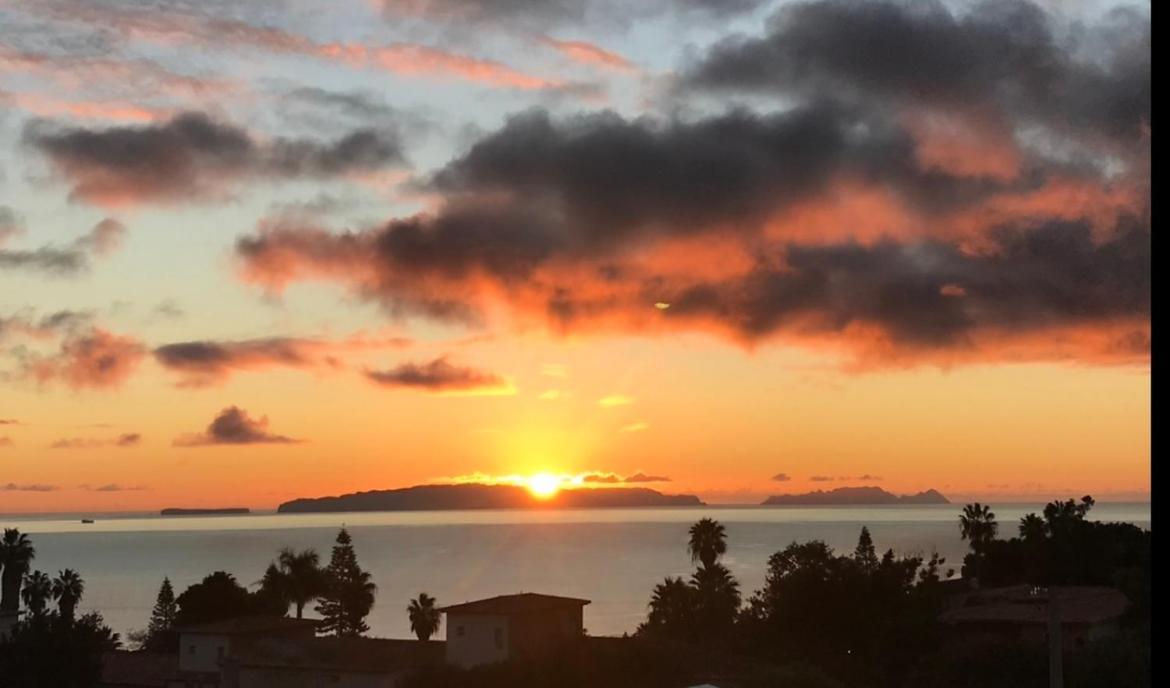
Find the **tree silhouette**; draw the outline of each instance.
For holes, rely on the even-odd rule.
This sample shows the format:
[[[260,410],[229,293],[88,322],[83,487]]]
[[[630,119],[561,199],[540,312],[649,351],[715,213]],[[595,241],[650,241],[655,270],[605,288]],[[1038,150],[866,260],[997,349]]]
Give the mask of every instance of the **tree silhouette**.
[[[726,535],[724,526],[713,519],[703,518],[690,527],[689,531],[690,537],[687,547],[693,562],[700,561],[706,568],[714,565],[718,558],[726,552]]]
[[[694,590],[681,577],[666,577],[663,582],[655,586],[649,605],[648,619],[639,627],[639,633],[657,633],[682,638],[694,636],[696,631]]]
[[[695,617],[698,624],[697,633],[708,638],[716,638],[731,630],[740,607],[741,599],[738,583],[727,568],[717,563],[710,566],[705,565],[698,568],[691,578],[690,585],[694,592]]]
[[[21,595],[26,607],[33,617],[40,617],[46,613],[49,601],[53,593],[52,582],[48,575],[41,571],[36,571],[26,574]]]
[[[18,529],[6,528],[0,542],[0,566],[3,570],[0,574],[0,612],[17,612],[20,601],[20,591],[24,576],[29,570],[31,562],[35,557],[35,549],[27,534],[21,533]]]
[[[421,641],[427,641],[439,629],[441,618],[440,612],[435,607],[436,599],[424,593],[419,594],[418,599],[412,599],[408,606],[408,615],[411,629]]]
[[[15,688],[91,688],[99,684],[102,667],[102,653],[117,649],[120,643],[118,635],[108,628],[99,613],[88,613],[75,620],[65,618],[57,614],[45,614],[23,620],[15,626],[7,642],[0,643],[0,686]]]
[[[362,570],[357,561],[351,538],[346,529],[342,527],[332,549],[330,563],[326,570],[327,583],[324,594],[319,596],[319,602],[315,609],[324,618],[319,630],[322,634],[330,634],[340,637],[359,637],[369,629],[364,620],[372,608],[377,586],[372,582],[370,574]]]
[[[286,547],[279,552],[277,560],[269,565],[261,582],[262,588],[288,604],[295,605],[297,619],[302,618],[305,605],[325,592],[326,584],[326,576],[319,564],[319,554],[312,548],[298,552]]]
[[[858,542],[854,554],[854,560],[864,571],[875,571],[879,564],[874,544],[870,533],[867,527],[863,526],[860,533]]]
[[[283,616],[288,604],[278,601],[274,607],[271,597],[260,593],[251,593],[236,581],[235,576],[223,571],[217,571],[207,576],[200,582],[189,586],[176,600],[178,611],[175,617],[175,625],[179,626],[203,623],[247,615]]]
[[[1048,530],[1047,523],[1033,512],[1021,518],[1019,526],[1019,534],[1022,539],[1029,542],[1038,542],[1042,541],[1046,538]]]
[[[977,502],[965,505],[959,518],[960,522],[960,531],[962,539],[969,541],[974,557],[974,571],[976,579],[980,579],[987,545],[995,539],[998,529],[995,514],[991,511],[989,506]]]
[[[76,607],[84,592],[84,581],[76,571],[67,568],[58,572],[58,576],[52,582],[52,596],[57,601],[59,613],[62,618],[70,621],[74,620]]]

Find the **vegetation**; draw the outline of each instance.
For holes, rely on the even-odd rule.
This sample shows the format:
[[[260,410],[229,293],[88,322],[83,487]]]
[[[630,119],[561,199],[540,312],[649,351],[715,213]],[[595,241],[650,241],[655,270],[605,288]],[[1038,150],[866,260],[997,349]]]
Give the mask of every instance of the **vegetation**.
[[[17,529],[6,528],[0,542],[0,593],[0,612],[14,612],[19,608],[20,592],[24,576],[28,573],[32,561],[35,557],[35,549],[28,536]]]
[[[361,569],[356,557],[351,538],[346,529],[341,528],[332,551],[330,563],[326,570],[326,586],[315,609],[323,618],[319,631],[324,634],[346,637],[362,636],[368,629],[365,619],[373,607],[376,590],[371,574]]]
[[[218,571],[205,577],[201,582],[191,585],[176,599],[177,609],[174,619],[174,625],[179,626],[206,623],[246,615],[260,615],[283,616],[288,604],[263,592],[250,592],[236,581],[234,576],[226,572]]]
[[[436,607],[436,599],[424,592],[419,594],[418,599],[412,599],[408,606],[408,614],[411,631],[416,634],[420,641],[426,641],[437,632],[440,626],[441,616]]]
[[[78,573],[66,568],[53,581],[41,571],[25,574],[12,594],[25,601],[29,613],[14,626],[7,642],[0,643],[0,686],[27,688],[90,688],[97,683],[100,676],[102,652],[119,647],[119,636],[106,626],[100,614],[91,612],[75,619],[75,612],[84,592],[84,581]],[[21,535],[10,540],[31,553],[32,546],[26,535]],[[56,599],[57,610],[49,610],[49,599]]]
[[[262,590],[268,591],[274,596],[295,607],[297,619],[303,618],[303,611],[306,604],[322,595],[326,590],[327,576],[320,567],[318,553],[312,548],[298,552],[286,547],[279,552],[277,560],[269,564],[261,583]]]

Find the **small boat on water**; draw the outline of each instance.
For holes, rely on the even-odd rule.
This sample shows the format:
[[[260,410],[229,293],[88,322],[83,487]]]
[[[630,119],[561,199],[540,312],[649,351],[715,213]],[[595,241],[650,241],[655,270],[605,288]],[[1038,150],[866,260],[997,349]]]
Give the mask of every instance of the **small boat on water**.
[[[94,523],[94,519],[81,519],[81,523],[86,524],[90,524]]]

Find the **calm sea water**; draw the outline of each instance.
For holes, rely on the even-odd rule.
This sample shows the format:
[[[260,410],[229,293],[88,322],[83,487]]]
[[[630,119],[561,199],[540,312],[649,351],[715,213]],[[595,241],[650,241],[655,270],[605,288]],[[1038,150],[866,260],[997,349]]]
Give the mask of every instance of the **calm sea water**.
[[[80,571],[87,583],[82,608],[100,610],[113,628],[122,633],[145,626],[162,577],[169,576],[179,592],[215,569],[229,571],[243,584],[253,584],[281,546],[317,548],[326,563],[338,527],[344,524],[352,534],[360,563],[372,573],[380,591],[369,621],[374,636],[409,637],[406,602],[423,590],[446,604],[524,590],[592,599],[584,611],[587,631],[599,636],[632,631],[644,617],[652,587],[666,576],[687,575],[694,569],[686,553],[687,526],[705,516],[725,523],[730,544],[725,560],[746,593],[762,586],[767,556],[794,541],[821,539],[838,550],[852,550],[862,525],[868,526],[879,549],[893,548],[900,553],[941,553],[957,571],[966,548],[957,528],[958,505],[925,506],[804,508],[726,507],[513,511],[386,512],[337,514],[262,514],[210,517],[164,517],[130,514],[97,516],[94,524],[81,524],[79,515],[0,517],[0,525],[31,533],[38,553],[33,567],[53,573],[68,566]],[[1150,525],[1150,504],[1099,503],[1091,513],[1096,519]],[[1042,509],[1038,504],[996,505],[995,511],[1006,534],[1023,514]]]

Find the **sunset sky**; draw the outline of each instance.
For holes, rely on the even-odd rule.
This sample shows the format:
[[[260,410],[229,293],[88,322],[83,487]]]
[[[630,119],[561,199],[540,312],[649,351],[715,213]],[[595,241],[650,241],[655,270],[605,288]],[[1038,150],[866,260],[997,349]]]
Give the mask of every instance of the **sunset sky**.
[[[859,485],[1004,501],[1094,496],[1100,499],[1147,499],[1150,463],[1150,7],[1083,1],[959,3],[730,0],[256,0],[0,0],[0,512],[153,509],[166,506],[273,506],[289,498],[452,481],[504,480],[545,472],[597,485],[637,485],[722,503],[758,501],[770,494]]]

